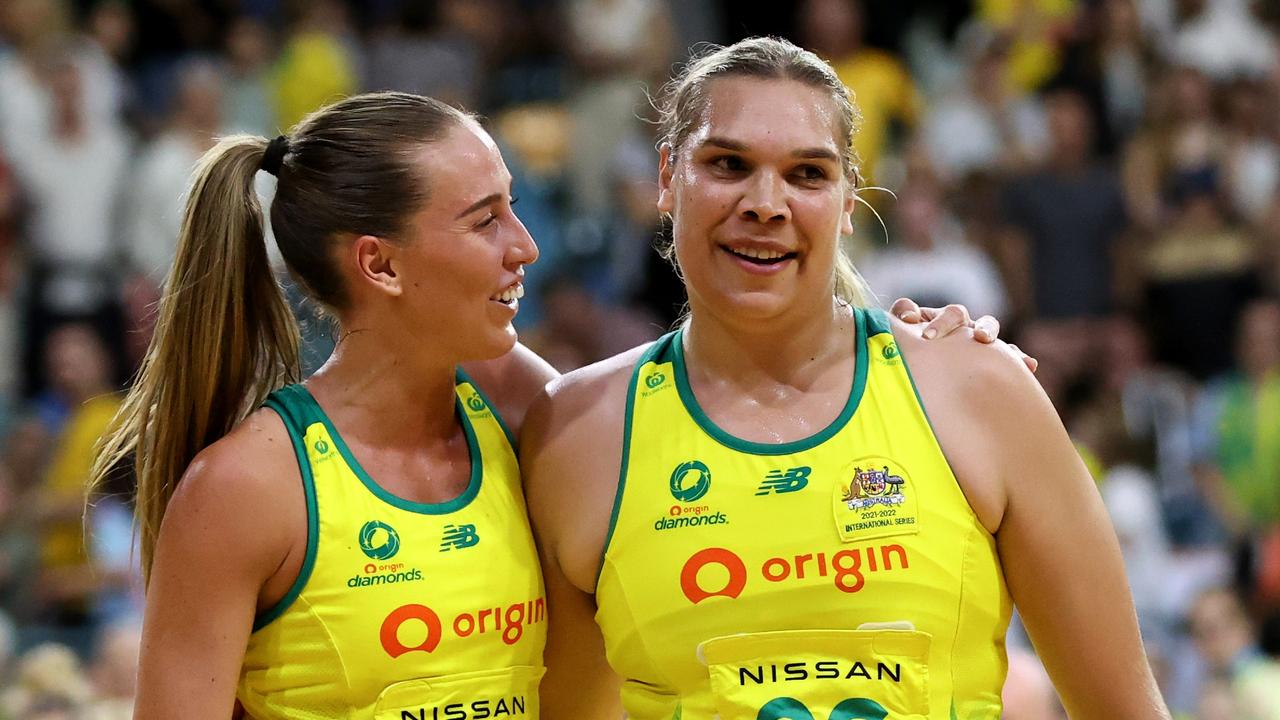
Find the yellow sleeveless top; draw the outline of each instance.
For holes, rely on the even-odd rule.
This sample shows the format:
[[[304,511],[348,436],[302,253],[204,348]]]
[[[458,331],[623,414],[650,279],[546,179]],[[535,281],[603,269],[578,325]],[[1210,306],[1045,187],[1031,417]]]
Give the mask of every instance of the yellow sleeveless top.
[[[546,609],[542,582],[509,434],[481,392],[463,375],[456,386],[458,414],[468,441],[472,469],[469,487],[455,500],[439,504],[415,503],[393,496],[365,472],[307,389],[297,384],[274,393],[265,404],[283,417],[299,461],[305,491],[308,522],[307,552],[299,576],[285,599],[256,619],[243,664],[237,697],[255,720],[342,718],[357,720],[469,720],[473,718],[538,718],[537,692],[546,634]]]
[[[994,543],[969,506],[938,445],[883,313],[858,309],[856,320],[856,371],[847,405],[830,427],[807,439],[781,444],[755,444],[729,435],[707,418],[690,389],[679,330],[657,341],[638,362],[630,386],[620,482],[597,585],[598,616],[610,662],[624,679],[623,701],[631,720],[812,720],[999,719],[1006,664],[1004,642],[1011,606]]]

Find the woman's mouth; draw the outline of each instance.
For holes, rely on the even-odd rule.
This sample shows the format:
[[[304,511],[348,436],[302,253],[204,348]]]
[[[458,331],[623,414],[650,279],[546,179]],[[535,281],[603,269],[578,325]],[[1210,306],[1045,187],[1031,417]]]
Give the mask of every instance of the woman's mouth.
[[[783,252],[776,250],[752,248],[734,248],[726,246],[722,246],[724,250],[736,257],[751,263],[766,266],[776,264],[797,256],[796,252]]]
[[[490,298],[490,300],[503,304],[509,307],[513,307],[518,304],[518,300],[524,296],[524,287],[522,283],[516,283]]]

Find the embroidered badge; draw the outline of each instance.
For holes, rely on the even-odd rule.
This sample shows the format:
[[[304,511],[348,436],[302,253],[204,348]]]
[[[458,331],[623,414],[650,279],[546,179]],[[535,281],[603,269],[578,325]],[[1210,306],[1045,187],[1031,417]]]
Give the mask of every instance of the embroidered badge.
[[[903,466],[887,458],[871,456],[858,459],[851,463],[845,479],[835,484],[833,502],[834,518],[837,530],[843,542],[852,542],[881,537],[916,533],[920,529],[916,490]]]

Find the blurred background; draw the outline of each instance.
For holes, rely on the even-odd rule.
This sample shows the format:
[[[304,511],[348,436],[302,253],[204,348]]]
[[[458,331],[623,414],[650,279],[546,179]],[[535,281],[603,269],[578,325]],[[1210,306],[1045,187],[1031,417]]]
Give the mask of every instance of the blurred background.
[[[141,604],[127,477],[95,499],[84,519],[83,495],[93,447],[148,343],[153,307],[173,253],[188,172],[217,135],[241,131],[272,137],[327,101],[364,90],[395,89],[433,95],[482,114],[514,173],[520,215],[542,248],[519,319],[524,341],[565,371],[665,333],[684,306],[679,281],[651,248],[659,233],[651,95],[698,42],[728,43],[752,34],[783,35],[827,58],[854,93],[864,119],[855,143],[872,186],[863,196],[884,220],[861,208],[848,249],[884,304],[901,295],[935,306],[955,301],[1001,318],[1004,337],[1040,359],[1039,375],[1095,476],[1121,541],[1147,647],[1168,701],[1180,718],[1280,719],[1280,0],[919,0],[895,3],[828,0],[768,4],[703,0],[0,0],[0,718],[127,718],[131,710]],[[1044,672],[1015,626],[1005,718],[1062,718]],[[331,326],[294,292],[313,369],[332,347]]]

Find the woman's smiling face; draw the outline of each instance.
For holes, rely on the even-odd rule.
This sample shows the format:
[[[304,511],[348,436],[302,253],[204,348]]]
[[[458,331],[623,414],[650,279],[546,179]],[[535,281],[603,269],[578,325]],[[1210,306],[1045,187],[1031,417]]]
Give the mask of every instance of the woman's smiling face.
[[[793,80],[728,77],[709,81],[703,115],[678,149],[662,148],[658,209],[672,216],[675,252],[694,307],[704,307],[719,316],[759,321],[775,318],[790,310],[804,312],[829,304],[833,289],[835,261],[840,235],[850,233],[854,196],[843,171],[841,125],[837,107],[826,91]]]

